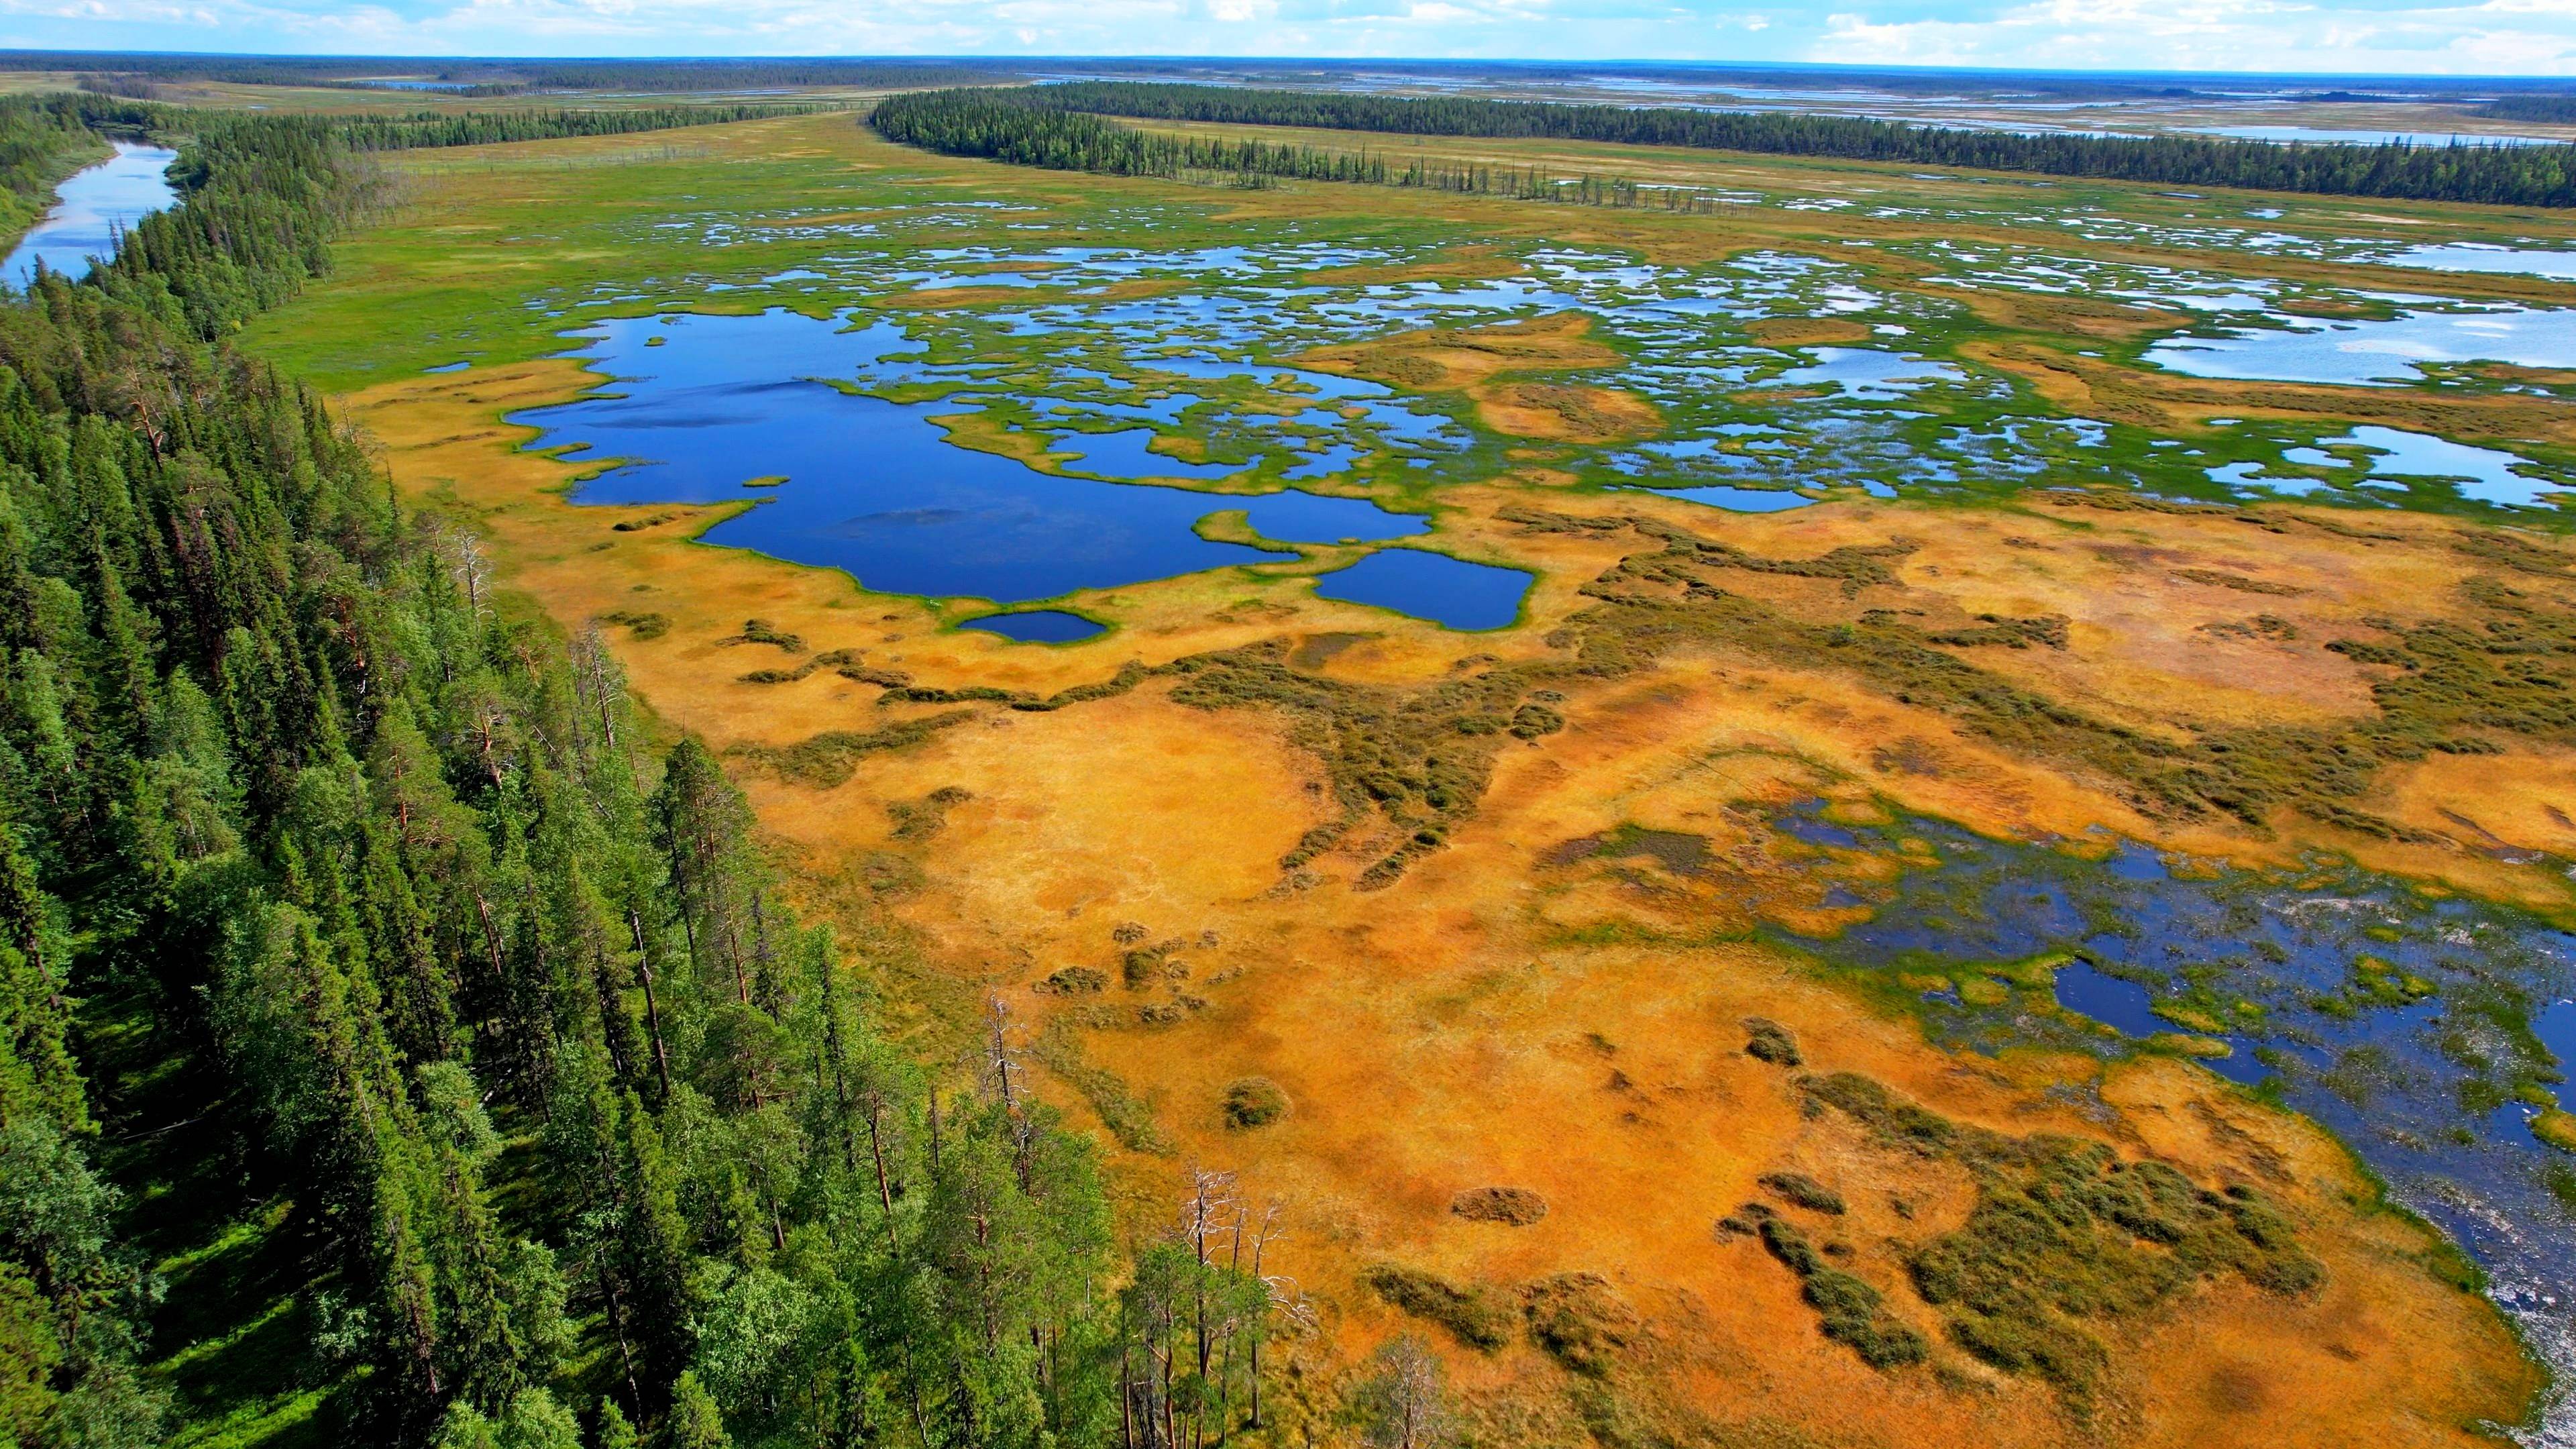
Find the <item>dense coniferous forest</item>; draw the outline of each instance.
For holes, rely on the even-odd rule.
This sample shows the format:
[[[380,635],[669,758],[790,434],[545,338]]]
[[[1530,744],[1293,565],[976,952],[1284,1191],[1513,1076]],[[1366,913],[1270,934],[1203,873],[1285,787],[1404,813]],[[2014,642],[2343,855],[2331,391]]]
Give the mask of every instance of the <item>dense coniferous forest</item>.
[[[1430,136],[1579,140],[1951,166],[2156,183],[2534,206],[2576,206],[2576,146],[2309,145],[2172,136],[2126,139],[1936,128],[1850,117],[1312,92],[1141,82],[1094,81],[1009,89],[957,90],[896,96],[875,108],[875,125],[889,137],[943,152],[1118,174],[1172,174],[1194,166],[1252,174],[1311,175],[1316,163],[1304,147],[1237,148],[1206,164],[1183,160],[1185,143],[1172,138],[1129,139],[1129,128],[1067,121],[1073,114]]]
[[[83,96],[18,97],[0,106],[0,189],[25,206],[20,211],[41,211],[52,188],[75,160],[106,152],[96,128],[111,121],[117,107]]]
[[[2576,123],[2576,96],[2561,94],[2535,94],[2502,97],[2478,107],[2476,114],[2494,118],[2537,123]]]
[[[0,307],[0,1205],[0,1435],[16,1445],[117,1449],[155,1444],[232,1404],[309,1388],[325,1438],[458,1449],[841,1444],[1181,1446],[1245,1421],[1270,1303],[1248,1227],[1208,1177],[1181,1232],[1142,1250],[1113,1294],[1110,1228],[1091,1150],[1030,1096],[999,1013],[964,1067],[924,1066],[886,1037],[833,934],[799,919],[754,837],[749,806],[701,744],[654,745],[595,631],[565,640],[498,597],[470,532],[403,508],[364,444],[308,390],[227,349],[222,338],[327,266],[329,238],[368,201],[372,170],[330,123],[153,112],[154,124],[186,129],[183,206],[142,222],[89,284],[49,275]],[[286,1302],[163,1294],[155,1258],[209,1251],[189,1222],[269,1240],[289,1269]]]
[[[352,149],[373,151],[488,144],[554,138],[624,134],[810,113],[820,108],[812,105],[737,104],[717,106],[683,106],[601,110],[487,111],[336,118],[327,124],[331,136]]]
[[[1285,176],[1385,184],[1395,178],[1382,157],[1248,141],[1172,137],[1135,131],[1091,114],[1030,104],[1021,99],[1031,92],[1005,92],[1001,102],[986,100],[991,91],[950,90],[907,94],[880,103],[872,112],[871,123],[889,139],[948,154],[977,156],[1031,166],[1122,175],[1176,176],[1191,171],[1232,172],[1254,177]]]

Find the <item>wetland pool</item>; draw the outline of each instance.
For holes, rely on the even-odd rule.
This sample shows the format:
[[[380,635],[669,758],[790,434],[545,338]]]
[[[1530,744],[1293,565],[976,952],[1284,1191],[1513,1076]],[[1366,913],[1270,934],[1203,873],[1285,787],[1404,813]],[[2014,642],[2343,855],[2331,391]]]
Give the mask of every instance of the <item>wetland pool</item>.
[[[1319,597],[1386,608],[1463,632],[1500,629],[1514,623],[1535,576],[1519,570],[1470,562],[1423,550],[1395,547],[1370,554],[1351,566],[1317,577],[1316,592]]]
[[[1428,532],[1425,517],[1390,512],[1369,501],[1292,490],[1247,496],[1040,471],[1015,458],[955,445],[940,420],[974,413],[971,401],[896,402],[837,386],[913,348],[900,327],[884,322],[859,328],[776,309],[752,316],[617,319],[582,329],[581,360],[616,380],[578,401],[515,413],[510,420],[541,430],[529,447],[607,466],[574,492],[581,504],[713,503],[750,498],[755,505],[707,530],[704,541],[845,572],[876,592],[1021,603],[1240,564],[1293,561],[1295,552],[1206,538],[1198,526],[1212,515],[1240,511],[1257,537],[1284,544],[1387,541]],[[1147,453],[1133,432],[1081,435],[1082,471],[1207,477],[1209,470]]]
[[[2424,364],[2494,362],[2535,369],[2576,369],[2576,310],[2499,306],[2457,311],[2406,309],[2390,319],[2349,321],[2288,317],[2279,325],[2230,327],[2221,337],[2186,335],[2161,340],[2147,347],[2145,360],[2170,370],[2201,378],[2382,387],[2426,382]]]
[[[992,633],[1020,643],[1069,643],[1093,637],[1105,631],[1106,626],[1077,614],[1054,610],[1026,610],[985,616],[960,623],[959,628]]]
[[[2576,280],[2576,251],[2513,246],[2478,242],[2417,244],[2400,251],[2370,258],[2383,264],[2453,272],[2534,276],[2562,280]]]

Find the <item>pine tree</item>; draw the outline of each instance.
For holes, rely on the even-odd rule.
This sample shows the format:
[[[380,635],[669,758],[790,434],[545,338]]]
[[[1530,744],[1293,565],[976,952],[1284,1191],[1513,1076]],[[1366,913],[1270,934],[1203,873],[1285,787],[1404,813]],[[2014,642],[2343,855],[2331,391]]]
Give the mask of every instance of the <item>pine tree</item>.
[[[665,1436],[668,1449],[730,1449],[733,1443],[714,1399],[701,1385],[694,1371],[683,1371],[676,1380]]]

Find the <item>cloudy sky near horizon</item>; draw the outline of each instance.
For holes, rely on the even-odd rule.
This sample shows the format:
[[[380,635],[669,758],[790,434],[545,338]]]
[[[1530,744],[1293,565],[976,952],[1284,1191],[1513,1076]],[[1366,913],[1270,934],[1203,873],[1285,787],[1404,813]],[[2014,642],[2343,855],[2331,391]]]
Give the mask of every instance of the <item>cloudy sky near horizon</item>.
[[[2576,75],[2576,0],[1818,0],[1811,4],[1724,0],[0,0],[0,45],[37,48],[446,55],[932,54],[1191,55],[1425,58],[1632,59],[2381,74]]]

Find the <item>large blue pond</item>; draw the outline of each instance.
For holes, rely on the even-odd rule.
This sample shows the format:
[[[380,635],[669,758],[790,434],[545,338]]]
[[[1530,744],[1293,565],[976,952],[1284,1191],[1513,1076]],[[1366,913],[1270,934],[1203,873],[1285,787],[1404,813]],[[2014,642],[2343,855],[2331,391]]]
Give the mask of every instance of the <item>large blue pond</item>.
[[[1873,916],[1833,937],[1796,941],[1831,962],[1975,975],[1979,966],[2071,952],[2055,979],[2056,1003],[2135,1038],[2182,1032],[2225,1041],[2231,1054],[2205,1063],[2226,1078],[2267,1091],[2338,1132],[2407,1205],[2437,1222],[2490,1271],[2492,1291],[2562,1374],[2576,1369],[2576,1215],[2552,1193],[2551,1176],[2569,1171],[2567,1159],[2534,1139],[2534,1107],[2504,1089],[2576,1062],[2576,937],[2527,916],[2463,898],[2431,899],[2400,882],[2327,861],[2294,873],[2172,868],[2152,850],[2130,844],[2095,862],[2037,845],[1987,840],[1934,820],[1906,819],[1887,829],[1829,826],[1808,812],[1782,820],[1789,833],[1818,846],[1892,852],[1905,835],[1930,841],[1942,863],[1887,884],[1856,883],[1841,899],[1872,906]],[[1984,1008],[1941,991],[1923,1003],[1936,1038],[1983,1052],[2020,1042],[2099,1048],[2099,1039],[2031,1006],[2030,996]]]
[[[1378,541],[1424,533],[1428,522],[1362,500],[1293,492],[1241,497],[1109,477],[1220,477],[1229,471],[1149,454],[1142,431],[1083,435],[1066,445],[1083,477],[1044,473],[1011,458],[955,446],[935,418],[974,410],[962,402],[897,403],[839,387],[912,345],[892,322],[859,327],[775,309],[756,316],[612,319],[582,330],[581,358],[616,381],[589,398],[517,414],[511,419],[543,430],[531,445],[616,464],[579,487],[576,502],[606,504],[763,500],[707,532],[705,541],[847,572],[870,590],[1020,603],[1241,564],[1280,561],[1293,554],[1202,537],[1196,525],[1217,512],[1243,511],[1259,538],[1286,543]],[[744,484],[782,477],[787,482],[747,496]]]
[[[82,170],[61,184],[56,204],[0,265],[0,274],[12,287],[26,288],[39,265],[77,280],[88,272],[93,261],[112,256],[120,233],[142,217],[172,205],[176,196],[164,173],[177,155],[170,149],[117,142],[115,157]]]

